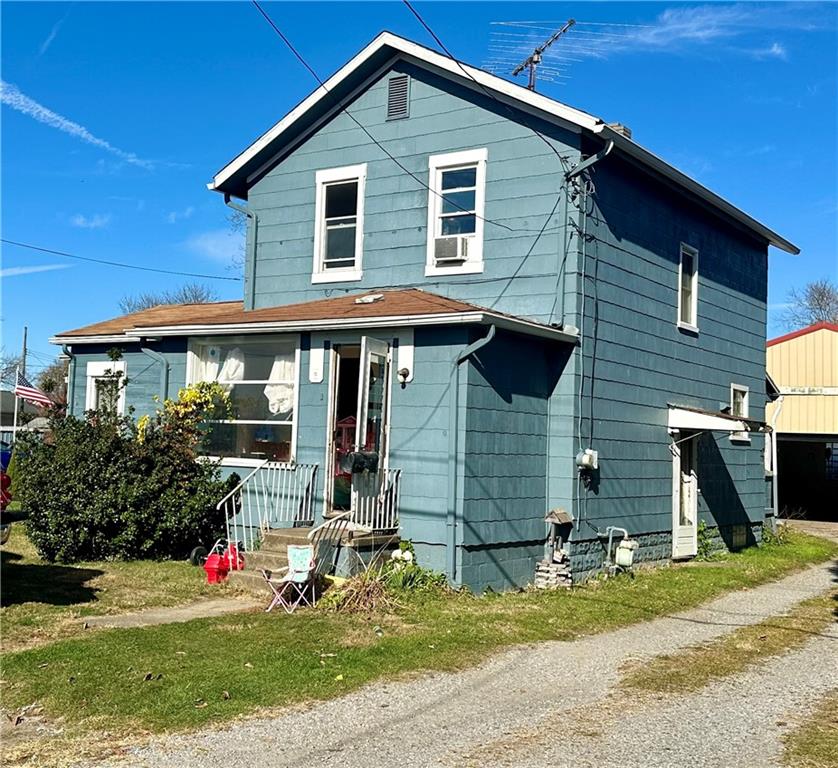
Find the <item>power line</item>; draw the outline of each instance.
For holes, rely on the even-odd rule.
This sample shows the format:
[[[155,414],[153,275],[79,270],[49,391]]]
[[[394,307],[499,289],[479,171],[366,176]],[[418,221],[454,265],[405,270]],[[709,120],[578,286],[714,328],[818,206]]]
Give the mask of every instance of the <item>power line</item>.
[[[298,61],[315,79],[322,88],[335,99],[336,103],[342,110],[387,157],[395,163],[401,170],[412,178],[421,186],[449,204],[465,212],[472,214],[478,219],[511,232],[528,233],[536,232],[536,230],[530,230],[516,229],[491,219],[479,215],[470,210],[463,207],[432,188],[419,177],[411,171],[398,159],[378,140],[371,133],[345,106],[345,100],[336,97],[316,72],[294,46],[290,40],[279,28],[257,0],[251,0],[252,3]]]
[[[487,96],[497,103],[503,105],[512,118],[518,120],[509,105],[502,102],[488,89],[477,81],[474,77],[452,53],[411,4],[408,0],[401,0],[452,61],[456,63],[463,73],[479,86]],[[510,277],[507,283],[497,296],[493,305],[501,299],[513,280],[517,276],[532,253],[556,211],[561,199],[561,187],[551,210],[526,253]],[[548,139],[536,129],[524,123],[523,124],[548,146],[558,159],[563,171],[567,171],[567,158],[563,157]]]
[[[27,249],[82,261],[142,271],[197,278],[240,282],[242,278],[169,270],[135,265],[127,263],[81,256],[61,251],[12,240],[0,238],[0,242]]]

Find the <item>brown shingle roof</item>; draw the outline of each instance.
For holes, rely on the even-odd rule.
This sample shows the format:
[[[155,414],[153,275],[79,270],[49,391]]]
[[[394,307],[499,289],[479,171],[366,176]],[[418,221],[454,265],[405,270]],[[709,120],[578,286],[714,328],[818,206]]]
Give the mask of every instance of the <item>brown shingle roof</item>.
[[[199,304],[163,305],[122,316],[58,334],[58,338],[120,335],[133,329],[169,326],[219,325],[270,322],[284,322],[376,318],[392,316],[418,316],[486,311],[480,307],[417,289],[371,291],[281,306],[245,311],[241,301],[233,301]],[[357,303],[356,299],[380,294],[380,299],[367,303]]]

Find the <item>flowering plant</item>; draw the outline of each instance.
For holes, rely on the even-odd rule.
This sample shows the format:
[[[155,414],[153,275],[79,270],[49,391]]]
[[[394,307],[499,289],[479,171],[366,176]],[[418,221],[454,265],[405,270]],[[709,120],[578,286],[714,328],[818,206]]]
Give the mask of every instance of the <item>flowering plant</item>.
[[[442,588],[447,585],[445,575],[421,567],[417,563],[413,544],[408,539],[399,542],[399,548],[394,550],[385,564],[383,570],[387,585],[392,588],[402,590],[425,590]]]

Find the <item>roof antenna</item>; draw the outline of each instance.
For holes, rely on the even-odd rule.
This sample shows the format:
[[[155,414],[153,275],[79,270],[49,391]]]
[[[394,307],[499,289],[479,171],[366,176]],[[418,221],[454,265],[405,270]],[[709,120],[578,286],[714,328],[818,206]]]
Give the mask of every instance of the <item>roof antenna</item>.
[[[552,34],[546,41],[536,48],[530,56],[522,62],[513,70],[512,75],[517,77],[522,72],[526,69],[529,69],[529,78],[527,88],[532,91],[535,91],[537,66],[542,62],[542,53],[547,49],[562,36],[571,29],[576,22],[574,19],[569,19],[560,29]]]

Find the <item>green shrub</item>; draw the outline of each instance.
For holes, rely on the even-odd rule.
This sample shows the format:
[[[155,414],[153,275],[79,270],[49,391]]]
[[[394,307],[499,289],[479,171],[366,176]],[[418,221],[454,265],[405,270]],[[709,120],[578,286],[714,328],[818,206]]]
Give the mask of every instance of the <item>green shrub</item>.
[[[447,587],[447,580],[444,574],[423,568],[417,564],[413,544],[409,541],[401,541],[398,549],[393,552],[391,558],[383,567],[384,580],[389,589],[403,591],[430,591],[443,589]]]
[[[714,542],[710,530],[705,521],[699,521],[697,532],[697,547],[696,560],[708,560],[712,558],[714,554]]]
[[[17,497],[28,512],[27,531],[40,556],[49,561],[72,562],[87,560],[183,557],[198,543],[208,544],[224,530],[223,513],[214,509],[230,484],[221,480],[218,465],[196,459],[195,448],[202,435],[200,424],[207,410],[225,402],[226,394],[215,384],[181,390],[177,401],[167,401],[154,417],[145,417],[136,425],[131,418],[116,415],[113,409],[86,412],[84,418],[53,416],[48,439],[35,435],[22,436],[18,445]]]

